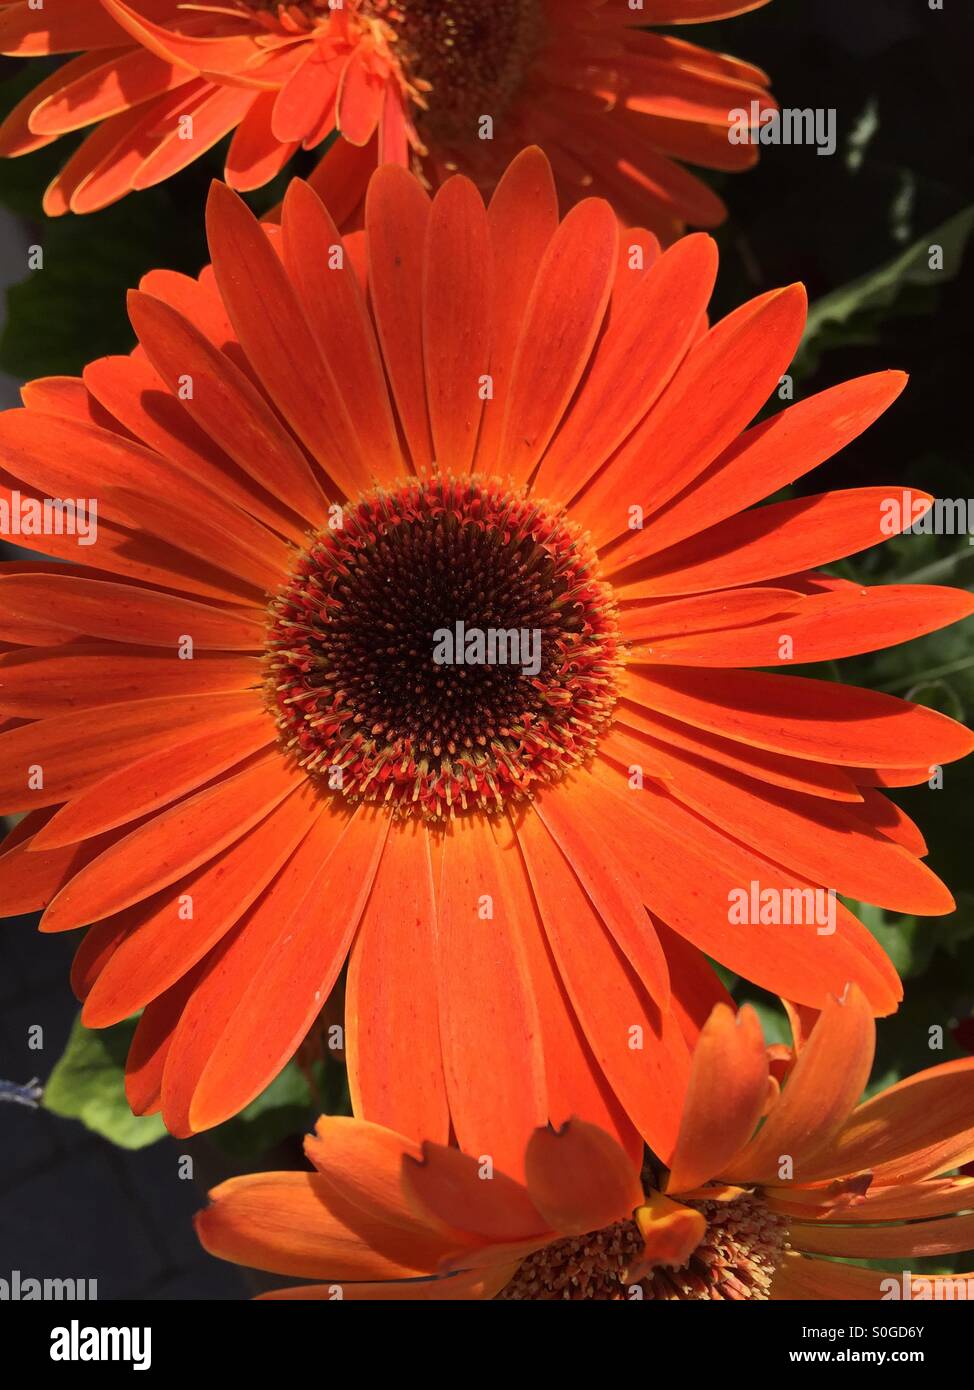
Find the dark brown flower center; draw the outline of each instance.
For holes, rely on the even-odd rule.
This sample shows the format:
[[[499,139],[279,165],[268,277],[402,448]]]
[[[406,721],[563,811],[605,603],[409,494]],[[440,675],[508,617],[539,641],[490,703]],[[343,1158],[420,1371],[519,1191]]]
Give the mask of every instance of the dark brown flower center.
[[[344,510],[339,528],[317,534],[272,609],[268,645],[268,691],[286,744],[322,787],[353,801],[380,801],[397,813],[439,819],[475,809],[495,811],[551,782],[590,757],[614,707],[619,644],[611,592],[599,578],[594,553],[562,513],[492,480],[434,478],[365,496]]]
[[[538,0],[380,0],[368,0],[363,9],[386,21],[395,36],[395,50],[409,85],[418,91],[429,109],[415,113],[419,136],[439,142],[462,143],[485,138],[481,125],[482,117],[501,118],[519,89],[540,45],[543,17]]]
[[[528,1257],[498,1298],[502,1300],[698,1300],[767,1301],[774,1276],[787,1244],[787,1229],[782,1219],[770,1211],[758,1195],[744,1195],[731,1202],[697,1201],[685,1203],[705,1214],[708,1230],[685,1266],[675,1271],[658,1266],[634,1283],[629,1276],[642,1255],[643,1241],[635,1220],[621,1221],[601,1231],[558,1241]]]

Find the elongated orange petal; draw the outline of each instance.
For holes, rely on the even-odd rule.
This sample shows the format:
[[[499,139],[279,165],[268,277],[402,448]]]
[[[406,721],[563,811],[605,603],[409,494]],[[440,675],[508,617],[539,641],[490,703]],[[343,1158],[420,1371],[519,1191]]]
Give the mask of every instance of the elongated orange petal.
[[[528,481],[556,429],[588,363],[605,314],[615,272],[619,226],[608,203],[591,198],[573,208],[560,225],[545,251],[524,315],[519,343],[514,357],[498,455],[516,482]]]
[[[486,211],[480,194],[468,179],[458,176],[448,180],[434,200],[427,229],[423,268],[423,344],[429,417],[436,462],[443,471],[459,476],[469,470],[476,446],[484,400],[484,383],[490,362],[490,304],[492,295],[493,257]]]
[[[635,700],[621,702],[616,711],[617,726],[664,743],[672,749],[679,749],[719,762],[723,767],[769,783],[839,802],[858,803],[862,797],[850,774],[828,764],[812,762],[733,741],[689,724],[684,724],[652,710]],[[629,687],[635,695],[640,687],[633,682]]]
[[[135,700],[241,691],[259,686],[262,672],[256,657],[199,652],[190,662],[140,646],[75,642],[63,645],[58,652],[28,649],[0,654],[0,711],[9,716],[34,719]]]
[[[171,391],[177,392],[186,375],[193,381],[193,393],[183,401],[191,417],[257,482],[276,492],[293,510],[318,526],[327,523],[326,501],[301,450],[260,393],[234,364],[213,346],[191,322],[169,306],[139,291],[129,293],[129,315],[148,358]]]
[[[443,1061],[452,1118],[459,1143],[469,1152],[491,1154],[496,1167],[517,1178],[522,1172],[525,1146],[531,1130],[546,1121],[542,1039],[537,1004],[531,988],[530,967],[518,919],[518,901],[512,890],[504,860],[517,854],[516,844],[498,845],[488,822],[478,817],[461,817],[452,824],[443,842],[441,874],[437,891],[439,967]]]
[[[732,1179],[746,1175],[745,1181],[772,1181],[780,1177],[782,1160],[789,1159],[796,1182],[807,1178],[806,1163],[814,1165],[852,1112],[868,1080],[873,1061],[875,1032],[871,1011],[861,991],[853,983],[841,999],[830,997],[789,1075],[778,1100],[755,1138],[725,1166],[721,1175]]]
[[[654,554],[765,499],[780,487],[799,478],[842,449],[866,429],[892,404],[906,386],[907,378],[903,372],[883,371],[851,380],[797,402],[741,434],[714,461],[709,468],[660,511],[627,550],[630,561]]]
[[[167,1127],[173,1134],[188,1135],[194,1132],[190,1120],[190,1105],[199,1080],[222,1035],[230,1026],[242,997],[286,935],[312,884],[333,851],[345,826],[345,817],[306,789],[296,792],[307,810],[307,830],[291,857],[240,922],[224,934],[205,959],[200,981],[179,1023],[165,1071],[163,1085],[163,1110]]]
[[[539,495],[567,499],[573,496],[639,423],[667,385],[691,343],[693,331],[709,299],[717,271],[717,248],[710,237],[695,235],[683,239],[661,257],[633,293],[624,311],[615,315],[595,349],[586,379],[570,412],[541,462],[535,485]],[[653,323],[652,337],[646,342],[646,324]]]
[[[53,610],[68,633],[169,648],[174,651],[187,636],[201,649],[236,651],[258,651],[262,644],[262,626],[259,608],[219,608],[142,587],[60,574],[7,574],[0,576],[0,597],[7,612],[17,617]]]
[[[171,743],[178,731],[199,731],[219,725],[225,717],[246,717],[254,711],[255,698],[252,692],[233,692],[221,695],[174,696],[102,706],[79,715],[71,711],[0,733],[0,752],[3,756],[3,777],[0,781],[0,804],[11,810],[29,810],[67,800],[106,775],[106,766],[131,761]]]
[[[371,1245],[367,1237],[345,1224],[330,1210],[331,1188],[317,1173],[262,1173],[231,1179],[210,1192],[211,1204],[195,1217],[196,1232],[205,1250],[226,1260],[299,1277],[341,1280],[404,1278],[430,1270],[385,1258]],[[372,1227],[378,1235],[384,1224],[376,1220]]]
[[[401,475],[404,467],[377,344],[353,265],[346,258],[338,229],[318,197],[304,181],[293,180],[285,197],[282,218],[284,261],[320,347],[334,373],[342,398],[346,401],[363,456],[370,460],[376,475],[387,479]],[[309,247],[326,248],[327,254],[309,254]]]
[[[517,833],[546,932],[560,974],[591,1049],[634,1125],[656,1151],[668,1155],[676,1138],[690,1061],[675,1009],[660,1012],[604,926],[566,858],[537,815],[532,812],[518,820]]]
[[[107,920],[124,925],[125,935],[88,995],[84,1016],[87,1026],[103,1028],[128,1017],[164,991],[198,962],[242,916],[283,866],[306,832],[312,815],[304,790],[299,788],[223,853],[159,894]]]
[[[126,1060],[125,1091],[127,1101],[135,1114],[141,1115],[159,1112],[161,1085],[165,1062],[180,1015],[197,981],[197,972],[191,970],[163,994],[149,1003],[139,1019]]]
[[[768,1066],[763,1035],[756,1013],[746,1005],[737,1014],[724,1006],[717,1007],[704,1027],[693,1053],[684,1111],[667,1186],[668,1192],[674,1195],[696,1188],[718,1175],[749,1140],[762,1114],[768,1087]]]
[[[53,847],[70,844],[132,822],[168,804],[239,764],[277,740],[273,723],[255,699],[253,711],[225,721],[190,738],[174,733],[167,748],[156,750],[111,773],[78,795],[53,818],[36,839],[36,847]]]
[[[912,854],[858,823],[847,808],[781,789],[773,789],[681,751],[671,751],[659,743],[638,741],[614,730],[603,739],[600,752],[627,767],[643,766],[654,775],[661,776],[669,793],[726,832],[759,847],[764,854],[786,867],[842,894],[902,912],[941,914],[953,911],[954,899],[936,876]]]
[[[732,895],[755,882],[780,892],[808,886],[760,855],[716,831],[703,820],[684,811],[678,802],[646,783],[642,791],[629,790],[626,774],[596,760],[577,793],[588,798],[588,814],[613,827],[612,852],[640,887],[649,908],[700,949],[750,979],[798,1001],[821,1007],[829,993],[841,992],[850,979],[860,982],[877,1014],[891,1011],[900,997],[899,978],[871,935],[839,904],[835,904],[835,931],[825,935],[813,924],[783,926],[751,921],[745,926],[731,924]],[[672,874],[673,862],[683,865],[679,881]]]
[[[767,400],[798,345],[805,321],[806,297],[801,284],[759,295],[716,324],[688,353],[663,396],[608,467],[585,492],[574,509],[577,520],[589,529],[597,545],[629,532],[629,506],[636,499],[647,513],[654,512],[698,476],[731,442]]]
[[[267,1085],[295,1052],[327,998],[341,969],[370,892],[388,829],[388,817],[365,808],[352,816],[328,859],[306,887],[305,897],[293,920],[281,932],[282,939],[254,978],[242,989],[237,1007],[204,1069],[190,1105],[190,1120],[194,1128],[205,1129],[236,1113]],[[258,1040],[254,1036],[253,1019],[265,1020]]]
[[[346,992],[346,1057],[353,1110],[416,1140],[426,1138],[442,1143],[449,1138],[449,1117],[440,1050],[434,935],[436,916],[428,831],[421,823],[403,822],[392,824],[372,891],[350,955]]]
[[[366,203],[366,216],[370,296],[387,372],[416,473],[429,472],[434,455],[426,399],[422,327],[422,270],[430,201],[417,180],[402,168],[389,166],[380,169],[370,181]]]
[[[301,780],[301,775],[287,766],[276,750],[246,768],[162,812],[124,838],[81,871],[58,895],[47,910],[41,929],[55,932],[98,920],[141,901],[212,858],[243,835],[269,811]]]
[[[502,266],[504,271],[493,276],[492,330],[490,364],[492,396],[485,402],[475,465],[479,471],[502,472],[504,465],[497,453],[524,309],[533,288],[541,261],[558,225],[558,200],[551,168],[544,154],[535,145],[518,154],[499,181],[487,209],[495,266]]]
[[[607,559],[607,571],[616,574],[621,598],[642,598],[695,592],[764,581],[845,558],[889,538],[881,508],[889,495],[888,487],[840,490],[753,509],[682,542],[628,570],[622,567],[629,561],[626,546]],[[915,494],[920,501],[928,500],[924,494]]]
[[[890,585],[866,589],[858,588],[805,598],[791,611],[772,618],[760,616],[733,631],[666,638],[654,644],[651,660],[655,663],[742,667],[813,663],[889,648],[968,617],[974,609],[974,598],[958,589],[921,585]]]
[[[805,1252],[859,1258],[931,1257],[970,1249],[974,1244],[974,1214],[969,1213],[937,1219],[883,1226],[842,1226],[833,1222],[804,1223],[797,1221],[789,1222],[789,1240],[795,1249]]]
[[[379,460],[364,457],[334,375],[309,327],[296,293],[266,233],[242,200],[223,184],[213,184],[207,206],[207,231],[217,283],[238,337],[274,404],[328,475],[349,496],[368,488],[371,481],[389,481]]]
[[[702,671],[688,669],[631,673],[626,678],[641,703],[692,726],[763,749],[820,762],[834,762],[853,768],[867,762],[881,768],[915,768],[954,761],[974,750],[974,733],[937,712],[875,691],[802,677],[750,671]]]
[[[816,1157],[805,1180],[870,1170],[875,1183],[914,1182],[961,1166],[974,1157],[974,1059],[966,1058],[927,1069],[907,1078],[864,1103],[853,1112],[827,1150]]]

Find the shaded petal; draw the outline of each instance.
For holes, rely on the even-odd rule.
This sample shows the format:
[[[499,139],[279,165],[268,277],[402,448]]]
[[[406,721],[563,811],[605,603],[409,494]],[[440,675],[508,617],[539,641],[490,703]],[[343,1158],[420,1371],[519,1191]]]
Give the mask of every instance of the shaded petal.
[[[694,1050],[683,1116],[666,1189],[674,1195],[698,1187],[725,1170],[730,1160],[749,1140],[763,1112],[768,1089],[768,1066],[763,1035],[758,1017],[749,1005],[736,1012],[724,1006],[717,1007],[704,1027]]]

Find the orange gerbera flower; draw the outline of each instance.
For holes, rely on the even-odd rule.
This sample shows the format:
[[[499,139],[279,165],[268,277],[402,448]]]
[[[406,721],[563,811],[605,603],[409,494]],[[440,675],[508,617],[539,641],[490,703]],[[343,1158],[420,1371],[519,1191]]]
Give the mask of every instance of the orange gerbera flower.
[[[25,56],[85,50],[31,93],[0,130],[0,154],[25,154],[67,133],[98,125],[47,191],[46,213],[88,212],[166,179],[234,130],[225,177],[239,191],[260,187],[281,170],[298,148],[315,149],[337,130],[343,137],[325,158],[315,181],[340,226],[356,210],[376,161],[411,165],[433,188],[458,168],[490,190],[515,152],[541,137],[555,165],[563,200],[573,202],[593,192],[611,197],[622,217],[649,226],[667,242],[687,224],[714,226],[726,215],[721,199],[673,159],[723,171],[749,168],[757,158],[756,146],[728,139],[741,111],[775,110],[764,72],[746,63],[634,27],[641,24],[690,24],[756,9],[768,0],[649,0],[637,11],[625,0],[347,0],[340,6],[325,0],[193,0],[47,0],[41,9],[21,0],[0,5],[0,51]]]
[[[974,1156],[974,1059],[935,1065],[856,1107],[873,1059],[874,1025],[863,996],[852,986],[843,1001],[829,1000],[780,1088],[772,1077],[757,1015],[718,1005],[703,1028],[695,1053],[679,1133],[672,1157],[633,1159],[607,1133],[581,1120],[535,1131],[527,1143],[523,1183],[489,1167],[489,1151],[475,1157],[428,1141],[420,1147],[386,1128],[356,1120],[323,1117],[304,1147],[317,1172],[260,1173],[232,1179],[210,1193],[212,1204],[195,1218],[202,1245],[221,1258],[282,1274],[330,1282],[283,1289],[266,1297],[289,1299],[559,1299],[776,1300],[970,1297],[974,1274],[941,1277],[891,1274],[845,1261],[938,1256],[974,1247],[974,1178],[941,1176]]]
[[[904,640],[969,613],[971,594],[929,586],[863,589],[813,570],[883,539],[885,488],[844,491],[742,511],[850,441],[897,396],[904,377],[886,372],[839,386],[741,432],[775,388],[801,336],[806,303],[800,286],[764,294],[708,329],[704,313],[717,265],[713,241],[696,233],[659,256],[651,237],[620,253],[618,220],[604,201],[584,201],[559,226],[550,167],[536,149],[514,162],[489,207],[461,175],[430,199],[406,171],[384,166],[370,185],[367,234],[346,241],[307,185],[291,185],[280,228],[262,226],[226,186],[215,185],[207,218],[213,264],[198,280],[156,271],[130,299],[137,350],[25,388],[26,408],[0,417],[8,515],[42,515],[44,499],[98,496],[98,544],[87,551],[66,533],[34,542],[63,561],[6,564],[0,578],[1,639],[21,647],[0,658],[0,712],[22,724],[0,735],[0,811],[30,811],[0,863],[0,899],[11,913],[46,906],[43,931],[91,927],[74,971],[89,1026],[107,1026],[146,1006],[129,1061],[131,1102],[184,1135],[232,1116],[278,1073],[311,1027],[348,956],[347,1050],[355,1111],[412,1136],[491,1149],[515,1175],[531,1128],[576,1113],[636,1144],[632,1125],[659,1150],[674,1137],[692,1040],[723,991],[701,951],[774,991],[816,1009],[852,979],[880,1014],[896,1008],[900,980],[873,937],[826,889],[910,913],[947,913],[952,897],[922,862],[923,839],[880,789],[920,781],[974,744],[968,731],[933,711],[866,690],[745,668],[823,660]],[[525,641],[523,653],[476,651],[492,633]],[[437,656],[460,622],[469,632],[446,665]]]

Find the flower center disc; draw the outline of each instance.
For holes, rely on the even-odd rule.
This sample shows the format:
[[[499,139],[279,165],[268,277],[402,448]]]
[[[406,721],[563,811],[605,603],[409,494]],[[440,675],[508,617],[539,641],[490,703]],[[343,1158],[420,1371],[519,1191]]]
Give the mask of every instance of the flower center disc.
[[[600,1231],[555,1242],[527,1258],[511,1281],[497,1297],[501,1300],[649,1300],[768,1301],[773,1278],[787,1244],[787,1229],[782,1219],[770,1211],[759,1196],[745,1195],[731,1202],[697,1201],[685,1203],[703,1213],[708,1222],[705,1236],[684,1267],[674,1270],[657,1266],[635,1284],[629,1279],[629,1271],[639,1259],[643,1243],[636,1221],[621,1221]]]
[[[436,820],[474,809],[494,812],[557,779],[590,757],[615,705],[619,644],[610,588],[599,579],[595,555],[580,532],[558,511],[490,479],[437,477],[366,495],[345,509],[336,528],[316,534],[284,591],[272,605],[268,647],[268,692],[286,744],[322,786],[350,800],[381,801],[397,814],[416,814]]]
[[[395,36],[394,50],[409,84],[428,108],[414,113],[419,134],[436,142],[469,141],[478,138],[481,119],[487,115],[496,121],[509,106],[540,46],[542,19],[539,0],[454,0],[449,5],[436,0],[365,0],[363,11],[383,20]]]

